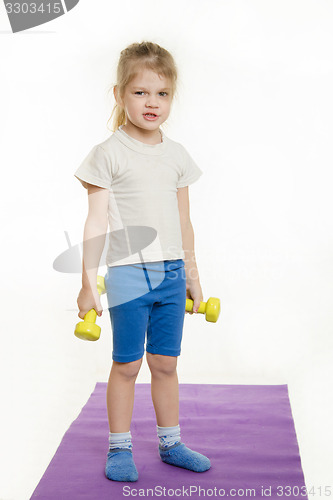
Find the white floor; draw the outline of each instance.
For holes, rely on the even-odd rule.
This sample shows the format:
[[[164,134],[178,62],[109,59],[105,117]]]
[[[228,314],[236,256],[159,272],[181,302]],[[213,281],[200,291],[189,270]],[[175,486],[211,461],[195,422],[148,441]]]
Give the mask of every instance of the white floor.
[[[64,359],[61,372],[55,370],[56,360],[49,360],[47,372],[42,375],[39,371],[41,367],[30,366],[29,372],[20,371],[17,376],[7,380],[6,404],[2,410],[1,439],[1,487],[0,500],[25,500],[29,499],[72,421],[76,418],[92,392],[96,381],[106,381],[107,377],[98,372],[98,358],[103,356],[102,351],[95,351],[90,367],[79,362],[72,368]],[[303,373],[298,378],[296,366],[294,381],[288,385],[289,393],[307,488],[314,488],[315,495],[308,498],[318,498],[325,495],[325,486],[332,488],[333,483],[332,470],[332,457],[331,396],[327,391],[327,382],[332,379],[332,372],[320,367],[316,371],[316,380],[310,372],[308,377]],[[184,369],[186,360],[179,362],[179,383],[262,384],[273,384],[286,383],[286,380],[270,379],[258,376],[250,380],[233,377],[227,379],[196,374],[197,368],[193,365],[193,374]],[[137,383],[149,383],[149,372],[145,361]]]

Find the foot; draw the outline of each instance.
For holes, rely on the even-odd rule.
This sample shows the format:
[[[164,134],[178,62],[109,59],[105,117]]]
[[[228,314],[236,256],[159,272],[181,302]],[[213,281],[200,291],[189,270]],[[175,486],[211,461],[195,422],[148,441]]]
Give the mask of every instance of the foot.
[[[179,442],[172,446],[168,448],[163,448],[159,445],[159,451],[160,457],[163,462],[190,470],[197,472],[203,472],[209,469],[211,466],[210,460],[205,456],[186,447],[184,443]]]
[[[135,465],[133,458],[132,451],[128,449],[118,448],[113,450],[112,450],[107,453],[107,460],[105,470],[105,474],[108,479],[116,481],[131,481],[129,482],[137,481],[138,477],[138,472]]]

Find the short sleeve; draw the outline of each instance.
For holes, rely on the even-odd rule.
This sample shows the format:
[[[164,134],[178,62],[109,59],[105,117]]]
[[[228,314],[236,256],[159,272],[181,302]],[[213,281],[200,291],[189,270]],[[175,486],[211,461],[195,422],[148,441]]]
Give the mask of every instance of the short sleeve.
[[[95,145],[75,172],[74,175],[81,183],[87,189],[87,183],[101,187],[111,189],[112,180],[111,163],[104,149],[99,145]]]
[[[183,156],[182,169],[182,173],[178,180],[177,188],[185,187],[193,183],[199,179],[203,172],[198,166],[183,146],[181,146]]]

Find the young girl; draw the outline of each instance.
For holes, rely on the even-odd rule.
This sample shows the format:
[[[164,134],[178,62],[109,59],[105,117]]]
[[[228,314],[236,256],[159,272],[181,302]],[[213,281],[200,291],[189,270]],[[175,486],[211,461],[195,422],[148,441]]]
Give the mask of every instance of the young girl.
[[[87,189],[89,209],[84,231],[82,286],[77,301],[80,319],[93,307],[101,317],[102,309],[97,289],[97,274],[108,225],[110,226],[108,250],[106,258],[107,270],[105,279],[113,339],[112,366],[107,388],[107,403],[109,426],[109,448],[105,470],[106,478],[117,481],[137,481],[138,473],[133,459],[130,427],[133,409],[135,382],[142,363],[147,332],[146,357],[151,373],[151,393],[156,416],[160,458],[165,463],[199,472],[209,470],[210,462],[207,457],[186,447],[180,438],[177,357],[180,353],[186,297],[194,301],[193,311],[196,312],[203,298],[195,257],[193,228],[190,219],[188,185],[196,181],[202,172],[181,144],[166,137],[160,127],[168,118],[176,88],[177,72],[174,60],[170,53],[154,42],[133,43],[121,52],[117,72],[117,83],[113,88],[116,104],[114,108],[114,133],[106,140],[93,148],[74,174]]]

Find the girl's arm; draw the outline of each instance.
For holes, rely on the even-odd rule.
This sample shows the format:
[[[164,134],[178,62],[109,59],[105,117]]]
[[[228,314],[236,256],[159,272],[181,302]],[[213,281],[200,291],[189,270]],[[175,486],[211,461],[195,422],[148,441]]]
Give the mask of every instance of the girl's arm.
[[[82,274],[82,288],[78,297],[79,317],[82,318],[93,306],[100,316],[102,312],[99,296],[97,289],[97,275],[101,256],[104,248],[107,229],[108,227],[108,217],[107,213],[108,209],[109,192],[108,189],[102,188],[87,183],[88,197],[88,213],[84,228],[83,245]]]
[[[190,218],[189,196],[188,191],[188,186],[182,188],[178,188],[177,192],[178,204],[182,236],[183,249],[185,254],[184,260],[185,264],[186,282],[187,297],[192,299],[194,301],[193,310],[196,312],[203,298],[196,261],[194,247],[194,233]]]

